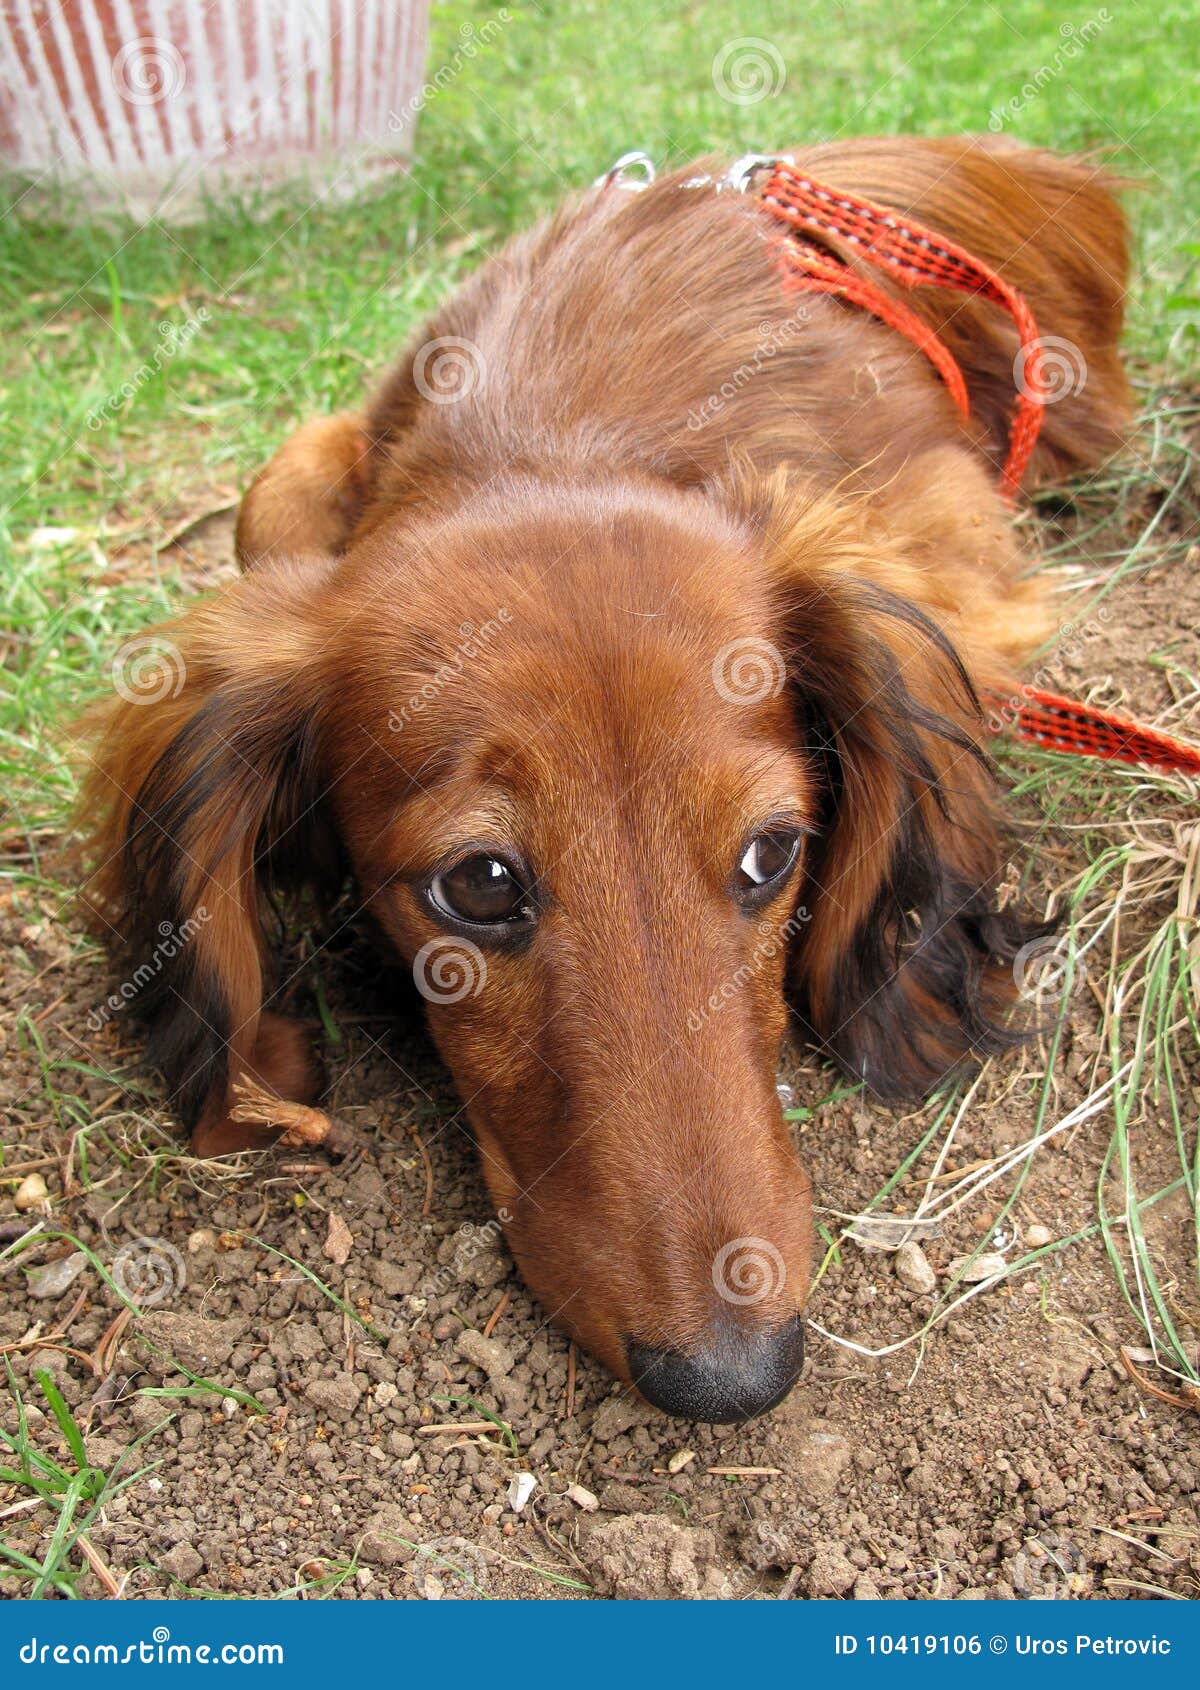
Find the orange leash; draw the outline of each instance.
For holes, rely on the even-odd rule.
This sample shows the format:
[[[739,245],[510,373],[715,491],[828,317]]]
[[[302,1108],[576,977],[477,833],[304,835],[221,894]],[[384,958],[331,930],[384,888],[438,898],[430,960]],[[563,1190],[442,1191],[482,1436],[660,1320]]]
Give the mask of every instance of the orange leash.
[[[1021,354],[1009,448],[1000,483],[1005,498],[1013,501],[1038,440],[1045,404],[1046,388],[1037,323],[1025,297],[989,267],[940,234],[885,207],[818,181],[785,159],[775,159],[758,203],[793,235],[781,248],[786,285],[795,290],[824,292],[860,306],[907,337],[936,367],[962,417],[969,417],[969,399],[961,368],[934,330],[909,309],[810,236],[810,230],[849,242],[864,260],[888,272],[910,290],[923,285],[947,288],[991,301],[1009,311],[1020,338]],[[1043,748],[1195,775],[1200,774],[1200,751],[1119,715],[1025,685],[1012,722],[1014,736]]]
[[[795,236],[782,249],[788,286],[796,290],[829,292],[861,306],[908,337],[935,364],[963,418],[969,416],[969,403],[962,371],[938,335],[915,314],[809,236],[811,231],[844,239],[866,261],[885,270],[907,288],[939,287],[986,299],[1008,310],[1017,329],[1022,352],[1009,449],[1000,480],[1006,499],[1014,499],[1039,435],[1047,390],[1037,325],[1027,301],[995,271],[940,234],[885,207],[817,181],[786,160],[776,160],[758,203]]]
[[[1073,753],[1192,775],[1200,775],[1200,750],[1132,720],[1029,685],[1019,688],[1019,702],[1014,717],[1012,730],[1016,737],[1051,751]],[[1011,709],[1012,702],[991,694],[985,701],[1003,713]]]

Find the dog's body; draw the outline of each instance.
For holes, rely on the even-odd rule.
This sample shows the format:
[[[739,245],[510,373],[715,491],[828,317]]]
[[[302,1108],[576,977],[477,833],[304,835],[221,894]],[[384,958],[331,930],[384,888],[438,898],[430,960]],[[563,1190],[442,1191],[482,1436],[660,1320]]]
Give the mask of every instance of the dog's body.
[[[1007,963],[1031,930],[996,898],[1004,847],[973,689],[1005,685],[1048,626],[996,487],[1012,409],[1015,338],[993,306],[942,294],[911,298],[963,367],[973,411],[964,425],[928,360],[888,326],[821,295],[785,295],[761,215],[750,200],[692,184],[695,169],[638,194],[598,189],[484,266],[423,331],[366,414],[311,423],[285,445],[245,498],[237,536],[247,578],[176,625],[187,681],[177,698],[109,711],[85,805],[103,853],[93,897],[136,956],[161,925],[205,909],[203,926],[143,999],[157,1053],[202,1153],[266,1141],[280,1126],[319,1137],[318,1077],[303,1029],[271,1013],[258,906],[265,887],[352,875],[378,927],[402,957],[421,966],[453,944],[471,977],[464,991],[428,989],[430,1025],[461,1090],[518,1263],[552,1316],[665,1407],[702,1418],[735,1418],[770,1405],[796,1378],[810,1241],[809,1195],[774,1094],[787,997],[813,1038],[885,1097],[919,1096],[965,1058],[1002,1047]],[[800,154],[813,173],[919,218],[996,268],[1029,299],[1043,334],[1072,343],[1086,362],[1087,383],[1048,409],[1029,482],[1088,468],[1118,445],[1127,407],[1119,352],[1125,225],[1102,179],[1089,167],[997,143],[861,141]],[[768,1246],[769,1284],[751,1296],[727,1282],[745,1244]],[[439,387],[438,358],[462,361],[458,386]]]

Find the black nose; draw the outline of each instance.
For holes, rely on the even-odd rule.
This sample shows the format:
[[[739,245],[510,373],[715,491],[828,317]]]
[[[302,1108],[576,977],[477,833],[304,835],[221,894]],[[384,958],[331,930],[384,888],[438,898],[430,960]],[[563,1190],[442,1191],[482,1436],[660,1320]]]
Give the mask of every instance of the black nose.
[[[672,1415],[696,1421],[726,1423],[743,1421],[773,1408],[788,1394],[798,1379],[804,1358],[803,1319],[798,1316],[780,1325],[756,1328],[727,1322],[713,1332],[705,1347],[688,1356],[676,1350],[653,1347],[629,1336],[625,1341],[632,1381],[650,1402]]]

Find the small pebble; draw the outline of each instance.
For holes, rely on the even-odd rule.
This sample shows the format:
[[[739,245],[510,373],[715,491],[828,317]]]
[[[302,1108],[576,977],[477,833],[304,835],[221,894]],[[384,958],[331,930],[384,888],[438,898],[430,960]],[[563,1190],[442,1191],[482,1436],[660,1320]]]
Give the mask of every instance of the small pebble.
[[[564,1493],[567,1499],[585,1512],[595,1512],[599,1506],[598,1498],[589,1490],[578,1484],[571,1484]]]
[[[1008,1265],[1004,1257],[996,1253],[987,1252],[976,1257],[972,1263],[970,1256],[959,1256],[952,1259],[946,1271],[949,1279],[959,1278],[962,1283],[977,1284],[1006,1273]]]
[[[15,1193],[14,1202],[18,1211],[25,1212],[38,1207],[47,1202],[49,1190],[41,1173],[31,1173],[22,1180]]]
[[[508,1505],[515,1514],[522,1512],[537,1485],[537,1480],[533,1474],[526,1472],[519,1472],[511,1479],[507,1492]]]
[[[907,1289],[920,1294],[929,1294],[936,1288],[936,1276],[924,1252],[918,1244],[909,1241],[899,1246],[895,1253],[894,1266],[896,1277]]]
[[[87,1264],[87,1256],[81,1252],[74,1252],[67,1256],[33,1269],[27,1276],[27,1288],[30,1295],[36,1298],[58,1298],[66,1291]]]
[[[1034,1249],[1041,1248],[1053,1242],[1053,1235],[1050,1229],[1040,1224],[1033,1224],[1026,1231],[1026,1242],[1029,1248]]]
[[[696,1459],[694,1451],[685,1449],[676,1452],[670,1458],[667,1464],[668,1474],[675,1475],[682,1471]]]

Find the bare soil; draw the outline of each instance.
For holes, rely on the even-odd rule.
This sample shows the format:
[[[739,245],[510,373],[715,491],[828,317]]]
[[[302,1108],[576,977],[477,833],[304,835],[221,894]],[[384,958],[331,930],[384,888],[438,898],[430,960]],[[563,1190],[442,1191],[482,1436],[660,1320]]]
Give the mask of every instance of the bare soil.
[[[0,1333],[41,1448],[61,1448],[32,1373],[48,1368],[87,1431],[94,1465],[147,1472],[105,1508],[89,1542],[124,1593],[357,1598],[820,1597],[1195,1596],[1200,1590],[1200,1417],[1151,1395],[1128,1374],[1118,1348],[1146,1343],[1094,1233],[975,1297],[919,1343],[876,1357],[921,1328],[932,1298],[900,1283],[893,1254],[842,1241],[811,1299],[811,1319],[858,1350],[812,1331],[804,1382],[779,1410],[739,1429],[676,1422],[631,1397],[551,1327],[513,1272],[449,1084],[402,989],[355,937],[320,953],[320,976],[337,1036],[324,1041],[335,1113],[361,1130],[365,1147],[338,1164],[292,1152],[209,1165],[186,1157],[128,1022],[96,1017],[109,986],[104,962],[54,895],[18,892],[2,900],[0,1243],[38,1221],[85,1244],[111,1272],[122,1251],[156,1275],[134,1320],[72,1241],[39,1242],[0,1264]],[[1155,653],[1197,636],[1200,584],[1193,557],[1175,557],[1114,594],[1111,615],[1047,677],[1067,691],[1100,685],[1148,715],[1170,702]],[[900,1117],[854,1097],[829,1103],[835,1077],[799,1051],[785,1073],[812,1117],[796,1127],[831,1234],[867,1205],[920,1139],[931,1116]],[[1094,1225],[1097,1174],[1112,1127],[1103,1113],[1039,1151],[997,1238],[989,1235],[1012,1181],[998,1183],[924,1248],[940,1286],[954,1256],[980,1243],[1019,1255],[1034,1225],[1060,1240]],[[961,1170],[1030,1135],[1045,1048],[990,1068],[956,1138],[945,1171]],[[1200,1339],[1188,1206],[1178,1193],[1146,1210],[1146,1229],[1180,1274],[1170,1293],[1182,1333]],[[1059,1115],[1085,1094],[1098,1034],[1098,1005],[1085,984],[1074,999],[1056,1067]],[[1138,1190],[1156,1192],[1179,1174],[1166,1114],[1144,1120],[1133,1142]],[[27,1493],[0,1482],[0,1537],[29,1554],[43,1555],[54,1522],[46,1508],[10,1511]],[[187,536],[198,583],[230,572],[229,517]],[[1061,881],[1073,866],[1074,837],[1048,834],[1033,883]],[[17,1215],[14,1191],[31,1164],[47,1179],[49,1209]],[[910,1209],[931,1169],[926,1159],[890,1194],[887,1207]],[[292,1010],[317,1015],[312,968],[295,983]],[[522,1471],[537,1480],[530,1501],[514,1511],[509,1486]],[[1195,1124],[1200,1074],[1189,1074],[1185,1107]],[[294,932],[284,954],[297,964],[312,940]],[[431,1432],[431,1427],[485,1422],[487,1432]],[[68,1285],[29,1271],[55,1262]]]

